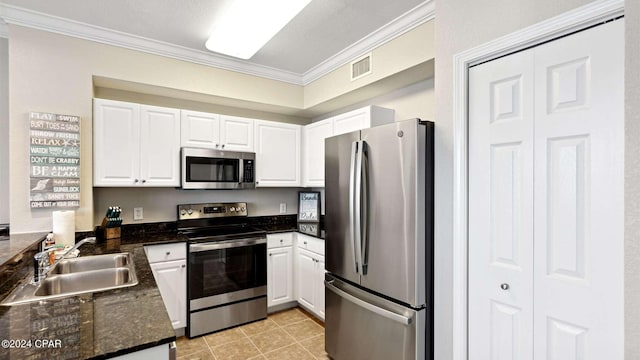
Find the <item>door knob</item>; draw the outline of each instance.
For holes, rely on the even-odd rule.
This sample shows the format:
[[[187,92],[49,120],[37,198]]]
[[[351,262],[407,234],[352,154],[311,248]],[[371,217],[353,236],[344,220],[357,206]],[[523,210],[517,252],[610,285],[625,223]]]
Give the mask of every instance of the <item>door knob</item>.
[[[509,288],[509,284],[505,283],[504,283],[500,285],[500,288],[503,290],[508,290]]]

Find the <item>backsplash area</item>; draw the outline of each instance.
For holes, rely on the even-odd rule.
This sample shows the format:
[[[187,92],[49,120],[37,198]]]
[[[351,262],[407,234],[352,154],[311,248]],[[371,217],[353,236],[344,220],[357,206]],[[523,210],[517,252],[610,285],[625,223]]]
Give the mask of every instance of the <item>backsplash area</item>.
[[[298,201],[297,196],[301,188],[262,188],[247,190],[185,190],[169,188],[95,188],[94,189],[94,225],[100,225],[105,211],[110,206],[117,205],[121,207],[124,224],[146,223],[172,221],[177,221],[177,204],[228,202],[247,202],[249,216],[280,215],[280,203],[286,203],[286,209],[285,214],[297,214]],[[144,220],[133,220],[133,209],[137,207],[143,207]]]

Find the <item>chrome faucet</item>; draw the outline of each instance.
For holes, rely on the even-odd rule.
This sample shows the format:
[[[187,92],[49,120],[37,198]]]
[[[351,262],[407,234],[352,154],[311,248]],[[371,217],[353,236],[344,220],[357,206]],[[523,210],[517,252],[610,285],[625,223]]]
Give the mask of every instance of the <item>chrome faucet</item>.
[[[73,247],[68,250],[58,259],[57,259],[51,264],[49,255],[51,251],[55,251],[55,248],[50,249],[39,252],[34,255],[34,274],[33,283],[38,284],[45,279],[49,271],[54,268],[57,264],[73,251],[77,249],[81,246],[86,243],[96,243],[96,237],[88,237],[76,243]]]

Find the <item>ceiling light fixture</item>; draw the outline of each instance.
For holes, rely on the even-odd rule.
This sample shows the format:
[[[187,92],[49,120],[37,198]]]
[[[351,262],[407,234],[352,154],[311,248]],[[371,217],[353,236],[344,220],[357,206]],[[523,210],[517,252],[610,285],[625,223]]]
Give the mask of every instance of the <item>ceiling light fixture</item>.
[[[226,11],[213,26],[209,39],[205,43],[206,48],[212,51],[243,59],[249,59],[275,35],[312,0],[233,0]]]

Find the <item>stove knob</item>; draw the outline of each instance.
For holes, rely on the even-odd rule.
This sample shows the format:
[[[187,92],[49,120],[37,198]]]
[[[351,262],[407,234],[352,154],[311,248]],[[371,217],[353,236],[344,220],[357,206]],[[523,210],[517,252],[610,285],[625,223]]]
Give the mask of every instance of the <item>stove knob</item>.
[[[183,208],[180,212],[181,216],[185,216],[186,214],[186,212]]]
[[[235,212],[236,210],[236,208],[232,206],[232,207],[229,208],[230,213],[231,212]]]
[[[187,211],[187,212],[190,216],[193,212],[193,211],[190,207]]]
[[[241,209],[241,212],[245,212],[246,208],[245,210],[245,207],[241,207],[240,211]]]

